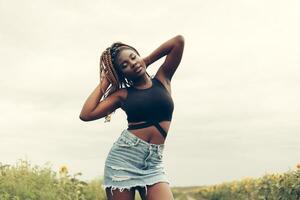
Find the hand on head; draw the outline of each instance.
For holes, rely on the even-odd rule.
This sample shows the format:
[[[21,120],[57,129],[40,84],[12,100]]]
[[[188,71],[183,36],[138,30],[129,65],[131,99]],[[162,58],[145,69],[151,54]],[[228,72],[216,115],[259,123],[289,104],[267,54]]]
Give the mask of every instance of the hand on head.
[[[107,76],[107,71],[105,70],[103,71],[102,71],[100,79],[100,88],[102,92],[103,93],[104,93],[110,84],[110,82],[107,77],[106,74]]]

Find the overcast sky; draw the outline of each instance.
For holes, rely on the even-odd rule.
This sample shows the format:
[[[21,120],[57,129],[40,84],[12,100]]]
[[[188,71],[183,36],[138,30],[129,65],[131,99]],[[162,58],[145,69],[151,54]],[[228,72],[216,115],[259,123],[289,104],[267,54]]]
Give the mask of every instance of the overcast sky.
[[[125,113],[119,108],[113,116],[111,123],[104,123],[104,119],[88,122],[84,122],[79,119],[81,109],[86,99],[99,82],[99,60],[101,52],[117,40],[132,45],[144,56],[149,54],[162,43],[180,33],[185,39],[185,47],[181,63],[172,79],[172,94],[175,105],[173,118],[166,142],[164,162],[167,174],[172,186],[183,186],[213,184],[248,177],[258,177],[267,172],[284,172],[295,167],[300,160],[300,126],[299,121],[300,103],[300,61],[299,38],[300,2],[296,0],[244,0],[176,1],[172,0],[158,1],[140,1],[136,0],[120,1],[78,1],[70,0],[60,1],[30,0],[26,1],[0,0],[0,88],[1,92],[0,105],[1,112],[0,123],[0,162],[13,165],[19,159],[26,158],[34,164],[42,165],[48,161],[52,163],[55,171],[62,165],[67,165],[71,173],[82,172],[82,179],[90,179],[102,176],[105,159],[113,143],[127,125]],[[164,57],[148,67],[148,74],[153,75],[164,60]]]

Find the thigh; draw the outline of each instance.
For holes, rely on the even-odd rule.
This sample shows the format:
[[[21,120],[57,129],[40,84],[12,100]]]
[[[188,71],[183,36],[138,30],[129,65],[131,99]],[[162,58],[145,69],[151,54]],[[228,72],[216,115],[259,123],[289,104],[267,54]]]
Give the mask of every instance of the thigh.
[[[164,182],[160,182],[155,184],[147,187],[147,200],[155,200],[159,199],[168,200],[174,200],[174,198],[171,190],[168,183]]]
[[[107,200],[134,200],[135,196],[135,188],[131,188],[130,190],[124,189],[121,193],[119,189],[113,189],[111,194],[111,187],[109,187],[105,189],[106,191]]]

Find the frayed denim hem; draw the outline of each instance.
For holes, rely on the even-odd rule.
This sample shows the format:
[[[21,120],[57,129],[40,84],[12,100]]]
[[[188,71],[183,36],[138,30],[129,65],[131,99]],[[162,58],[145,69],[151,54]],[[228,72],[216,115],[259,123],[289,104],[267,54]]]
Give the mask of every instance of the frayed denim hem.
[[[146,197],[147,195],[147,186],[150,186],[156,183],[159,183],[164,182],[170,184],[168,181],[157,181],[159,182],[150,183],[152,184],[140,185],[135,185],[127,187],[121,187],[109,185],[102,185],[102,187],[105,191],[107,187],[108,188],[111,187],[110,192],[111,190],[111,195],[113,196],[113,192],[112,191],[118,189],[119,189],[120,192],[123,192],[124,189],[127,189],[128,191],[132,188],[134,188],[138,186],[139,187],[144,187],[146,192],[145,193]]]

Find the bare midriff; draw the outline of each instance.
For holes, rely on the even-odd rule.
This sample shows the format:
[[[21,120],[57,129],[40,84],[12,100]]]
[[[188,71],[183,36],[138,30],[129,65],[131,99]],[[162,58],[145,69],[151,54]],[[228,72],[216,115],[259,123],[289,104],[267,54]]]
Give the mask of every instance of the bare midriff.
[[[148,127],[137,129],[128,130],[136,136],[145,141],[149,143],[156,144],[164,144],[165,139],[161,134],[157,128],[153,125]],[[162,121],[158,123],[160,124],[160,126],[167,132],[168,132],[170,125],[171,121]],[[128,123],[128,125],[135,124],[139,124],[145,122],[144,121],[140,122]]]

